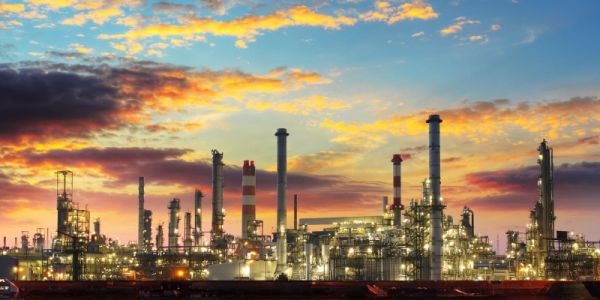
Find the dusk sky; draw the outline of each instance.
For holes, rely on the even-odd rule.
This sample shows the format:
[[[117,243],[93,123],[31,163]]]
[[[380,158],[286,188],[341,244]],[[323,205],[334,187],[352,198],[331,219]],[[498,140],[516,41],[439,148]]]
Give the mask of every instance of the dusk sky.
[[[392,193],[392,153],[402,153],[402,196],[404,204],[421,196],[421,181],[428,176],[428,114],[442,115],[442,198],[457,222],[464,204],[475,210],[476,233],[504,243],[506,230],[523,230],[537,198],[537,147],[544,137],[554,149],[556,229],[584,233],[589,240],[599,240],[600,179],[600,1],[467,0],[325,0],[301,1],[205,0],[196,1],[38,0],[0,0],[0,234],[11,241],[23,231],[35,232],[36,228],[56,229],[56,171],[67,169],[75,172],[74,200],[102,221],[102,233],[125,242],[136,239],[138,176],[146,176],[146,207],[154,211],[153,227],[167,220],[167,204],[174,196],[181,199],[184,212],[193,208],[194,187],[204,192],[203,230],[210,230],[211,176],[210,149],[225,152],[225,231],[240,234],[242,161],[255,160],[257,168],[257,218],[265,221],[265,233],[274,230],[276,198],[276,129],[288,128],[288,194],[299,193],[299,217],[375,215],[381,212],[381,197]]]

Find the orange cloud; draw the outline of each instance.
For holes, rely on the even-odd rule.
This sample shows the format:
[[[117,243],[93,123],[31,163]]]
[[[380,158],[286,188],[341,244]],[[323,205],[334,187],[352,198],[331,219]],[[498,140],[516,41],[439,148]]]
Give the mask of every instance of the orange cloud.
[[[523,103],[513,105],[507,100],[498,100],[487,102],[476,102],[461,108],[451,109],[422,111],[409,115],[396,115],[388,119],[378,120],[368,123],[346,122],[326,120],[319,125],[338,134],[332,141],[337,143],[360,147],[376,147],[386,142],[388,136],[408,136],[426,134],[428,129],[424,122],[429,114],[434,113],[440,114],[445,124],[452,124],[444,127],[444,134],[457,136],[466,138],[476,143],[484,142],[493,137],[506,135],[509,130],[517,130],[551,138],[567,138],[574,137],[574,129],[587,128],[597,128],[600,124],[600,99],[593,97],[573,98],[565,101],[531,104]]]
[[[113,17],[118,16],[123,14],[123,11],[119,8],[115,6],[110,6],[97,9],[93,9],[87,12],[83,13],[79,13],[70,18],[63,20],[61,24],[70,25],[76,25],[80,26],[85,24],[86,22],[90,21],[100,25],[103,24]]]
[[[328,29],[338,29],[342,26],[354,25],[356,20],[343,16],[332,16],[318,13],[305,6],[295,6],[290,8],[274,12],[270,14],[258,16],[254,15],[239,18],[227,21],[220,21],[210,18],[181,17],[180,24],[171,24],[165,23],[148,25],[143,27],[135,28],[123,34],[103,34],[98,37],[101,39],[127,39],[132,40],[143,39],[153,37],[159,37],[164,39],[175,36],[190,37],[197,35],[211,34],[217,36],[232,36],[237,38],[237,46],[243,48],[246,42],[252,42],[263,31],[273,31],[284,27],[297,26],[303,26],[322,27]]]
[[[432,6],[424,0],[415,0],[403,3],[397,6],[393,6],[390,2],[384,1],[375,1],[375,10],[366,12],[359,15],[359,19],[366,21],[383,21],[392,24],[406,20],[416,20],[414,19],[425,20],[434,19],[438,17],[438,13],[434,11]]]
[[[477,20],[471,20],[464,17],[458,17],[457,19],[456,17],[456,22],[452,24],[447,27],[440,30],[440,34],[444,36],[449,36],[447,35],[455,34],[463,30],[463,27],[466,25],[478,24],[481,23]]]
[[[328,110],[337,110],[349,108],[351,105],[347,103],[329,100],[326,96],[312,96],[307,98],[299,99],[289,102],[258,101],[248,101],[246,104],[246,108],[260,111],[269,110],[294,114],[308,115],[312,113],[316,113]]]

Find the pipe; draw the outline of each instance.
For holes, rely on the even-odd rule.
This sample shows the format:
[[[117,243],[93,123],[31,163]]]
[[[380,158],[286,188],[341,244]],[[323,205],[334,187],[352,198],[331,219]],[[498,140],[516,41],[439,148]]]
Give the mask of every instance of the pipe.
[[[246,239],[256,234],[250,229],[254,227],[249,225],[256,219],[255,193],[256,185],[256,181],[254,161],[245,160],[243,163],[242,192],[242,225],[241,223],[242,231],[241,229],[243,239]]]
[[[287,236],[286,238],[287,214],[286,192],[287,186],[287,136],[289,136],[285,128],[279,128],[275,134],[277,137],[277,230],[278,234],[277,257],[277,265],[276,272],[284,272],[287,267]]]
[[[404,208],[401,202],[401,164],[402,160],[400,154],[394,154],[391,161],[393,164],[393,203],[392,208],[394,215],[394,226],[400,229],[401,225],[401,212]]]
[[[198,247],[199,246],[200,246],[202,234],[202,224],[201,215],[202,199],[203,195],[201,191],[197,188],[195,191],[194,212],[195,210],[194,229],[194,246]]]
[[[298,218],[297,214],[298,210],[298,195],[296,194],[294,194],[294,226],[294,230],[298,230],[297,223],[298,225]]]
[[[387,208],[388,204],[388,196],[383,196],[382,199],[382,207],[383,213],[387,213],[388,207]]]
[[[224,165],[222,161],[223,157],[223,153],[217,152],[219,151],[214,149],[211,151],[212,155],[212,162],[213,166],[212,173],[212,202],[213,206],[212,217],[212,227],[211,231],[213,240],[222,238],[223,234],[224,213],[223,210],[223,189],[224,185],[223,166]]]
[[[179,224],[180,220],[179,216],[180,206],[180,201],[178,198],[174,198],[170,203],[168,207],[170,213],[169,218],[169,235],[168,244],[169,252],[177,252],[177,248],[179,247]]]
[[[164,236],[163,225],[161,224],[159,224],[157,228],[156,243],[156,247],[158,251],[162,251],[164,244]]]
[[[440,155],[440,124],[442,120],[439,115],[430,115],[426,122],[429,124],[429,177],[431,184],[431,194],[432,198],[431,205],[431,224],[432,232],[431,237],[432,241],[431,262],[431,280],[442,280],[442,262],[443,256],[442,249],[443,245],[442,232],[442,212],[443,206],[441,202],[441,194],[440,190],[441,180]]]
[[[146,245],[146,241],[144,239],[144,233],[143,235],[144,227],[144,177],[139,177],[138,190],[138,250],[144,250]]]
[[[184,239],[183,244],[184,242],[184,247],[188,250],[191,248],[192,244],[192,231],[191,218],[191,214],[190,212],[186,212],[184,216]]]

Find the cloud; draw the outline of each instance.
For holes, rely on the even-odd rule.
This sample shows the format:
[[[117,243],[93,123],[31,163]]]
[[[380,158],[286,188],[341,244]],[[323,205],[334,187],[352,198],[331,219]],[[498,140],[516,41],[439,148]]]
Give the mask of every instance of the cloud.
[[[224,15],[230,8],[234,6],[234,1],[216,0],[200,0],[202,7],[210,10],[220,15]]]
[[[87,12],[75,14],[73,17],[63,20],[61,24],[70,25],[75,25],[79,26],[83,25],[89,21],[102,25],[103,24],[113,17],[122,15],[123,11],[119,7],[113,6],[109,6],[97,9],[93,9]]]
[[[314,113],[318,113],[326,110],[329,111],[344,109],[349,108],[351,105],[347,103],[329,100],[326,96],[312,96],[311,97],[299,99],[289,102],[259,101],[250,101],[246,102],[246,108],[261,111],[269,110],[294,114],[308,115]]]
[[[539,193],[537,189],[537,182],[541,167],[535,165],[511,169],[472,173],[466,176],[467,183],[485,190],[494,191],[492,195],[473,198],[470,202],[475,206],[488,209],[500,209],[507,210],[516,209],[520,210],[531,209],[539,197]],[[600,204],[597,200],[597,196],[600,192],[600,162],[581,162],[577,163],[567,163],[555,166],[554,177],[555,202],[558,209],[575,210],[581,210],[600,209]]]
[[[147,110],[169,111],[182,107],[207,107],[223,99],[230,98],[242,100],[249,94],[283,93],[292,90],[300,89],[307,85],[328,83],[330,81],[316,73],[293,68],[278,68],[264,75],[255,75],[236,70],[211,71],[207,69],[201,70],[152,62],[125,61],[119,65],[111,66],[106,64],[92,65],[52,63],[48,62],[27,62],[0,65],[0,87],[3,92],[0,96],[0,139],[16,142],[37,139],[44,139],[66,137],[88,137],[91,133],[109,129],[118,129],[128,125],[147,121]]]
[[[503,27],[499,24],[493,24],[490,26],[490,30],[493,31],[497,31],[501,29]]]
[[[475,143],[480,143],[488,141],[493,137],[505,136],[510,131],[514,135],[514,130],[532,134],[537,137],[560,138],[568,138],[573,137],[575,129],[587,131],[600,125],[600,99],[593,97],[575,97],[568,100],[555,102],[523,103],[514,104],[504,99],[489,101],[466,103],[463,107],[438,110],[427,110],[405,115],[395,115],[390,118],[365,123],[336,121],[327,119],[320,123],[320,127],[328,129],[338,134],[332,141],[339,144],[351,145],[357,147],[376,147],[386,142],[389,136],[410,136],[426,134],[428,130],[425,121],[430,113],[439,113],[447,126],[442,125],[444,134],[465,138]]]
[[[0,3],[0,14],[19,13],[23,12],[25,9],[25,8],[24,4],[16,4],[4,3]]]
[[[90,48],[78,43],[73,43],[69,45],[69,49],[71,49],[80,53],[87,54],[93,52],[94,49]]]
[[[468,37],[469,41],[480,41],[484,40],[484,37],[481,35],[473,35]]]
[[[105,179],[105,186],[119,189],[136,184],[138,176],[145,176],[146,185],[174,185],[190,190],[197,185],[206,190],[210,188],[212,169],[210,159],[188,161],[181,157],[191,153],[190,149],[157,148],[86,148],[74,150],[56,150],[42,151],[26,150],[15,153],[7,158],[31,168],[60,169],[76,169],[95,170],[95,175]],[[387,186],[380,182],[358,181],[341,176],[321,175],[293,172],[288,172],[288,190],[292,193],[300,193],[305,207],[333,208],[340,204],[360,206],[372,205],[371,201],[378,201],[380,193],[387,193]],[[275,205],[275,193],[276,173],[257,168],[257,204],[272,209]],[[227,198],[238,198],[241,194],[241,181],[242,177],[241,162],[238,164],[225,161],[224,173]]]
[[[188,4],[183,4],[175,3],[164,1],[159,1],[161,2],[154,3],[152,7],[154,11],[161,12],[170,12],[174,11],[191,12],[195,11],[196,7],[194,5]]]
[[[416,38],[421,37],[425,35],[425,32],[421,31],[419,32],[417,32],[411,35],[412,38]]]
[[[375,10],[359,14],[359,18],[364,21],[379,21],[386,22],[389,24],[393,24],[401,21],[410,20],[426,20],[438,18],[438,13],[434,11],[432,6],[424,0],[411,0],[413,1],[403,3],[396,6],[386,1],[375,1]]]
[[[531,28],[527,28],[525,34],[526,32],[526,35],[522,40],[517,43],[518,45],[523,44],[529,44],[533,43],[537,39],[538,33],[537,31]]]
[[[293,26],[302,26],[321,27],[327,29],[338,29],[342,26],[347,26],[354,25],[356,20],[343,16],[332,16],[318,13],[305,6],[294,6],[289,8],[281,10],[265,15],[252,15],[225,21],[216,20],[211,18],[183,17],[180,20],[180,24],[160,23],[135,28],[121,34],[100,34],[99,39],[118,39],[137,40],[155,37],[159,37],[163,39],[171,37],[183,37],[187,39],[192,39],[197,35],[232,36],[244,42],[254,42],[256,37],[264,31],[273,31],[281,28]]]
[[[461,17],[456,18],[455,23],[452,24],[447,27],[440,30],[440,33],[442,36],[446,36],[458,33],[458,32],[462,31],[464,26],[467,25],[479,24],[481,22],[477,20],[471,20],[461,16]]]

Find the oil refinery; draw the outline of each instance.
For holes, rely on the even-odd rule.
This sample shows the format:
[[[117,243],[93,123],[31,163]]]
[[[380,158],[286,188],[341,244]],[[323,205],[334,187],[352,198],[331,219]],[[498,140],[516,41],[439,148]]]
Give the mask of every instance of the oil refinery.
[[[392,154],[391,159],[391,182],[392,200],[382,195],[380,213],[376,215],[315,218],[298,216],[298,203],[302,201],[302,194],[290,195],[287,190],[287,140],[290,134],[284,127],[275,132],[277,151],[277,181],[273,183],[277,194],[276,232],[264,233],[259,207],[255,205],[256,175],[254,160],[243,160],[241,205],[242,217],[241,236],[234,236],[223,231],[227,217],[223,208],[224,174],[223,152],[212,150],[212,207],[210,232],[202,229],[202,204],[209,191],[193,190],[193,211],[181,212],[181,199],[175,198],[166,203],[167,212],[150,211],[145,208],[145,181],[142,173],[138,179],[138,226],[137,243],[121,244],[101,231],[101,220],[91,218],[91,212],[73,201],[73,173],[67,170],[56,171],[56,203],[57,215],[56,232],[52,234],[46,229],[37,229],[32,236],[25,230],[11,248],[4,237],[0,260],[0,278],[37,281],[172,280],[245,280],[357,281],[552,280],[600,280],[600,242],[586,240],[582,235],[555,229],[553,151],[545,139],[538,146],[539,180],[537,184],[539,198],[530,213],[530,221],[525,232],[506,230],[507,245],[505,254],[496,253],[488,236],[477,234],[475,212],[466,205],[458,219],[445,212],[445,204],[441,194],[442,174],[440,137],[442,120],[439,115],[431,115],[423,126],[429,126],[429,176],[422,181],[422,197],[415,199],[402,199],[402,154]],[[168,213],[168,224],[154,224],[152,218],[159,213]],[[288,229],[288,201],[293,199],[293,227]],[[308,226],[320,226],[321,230],[311,231]]]

